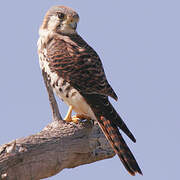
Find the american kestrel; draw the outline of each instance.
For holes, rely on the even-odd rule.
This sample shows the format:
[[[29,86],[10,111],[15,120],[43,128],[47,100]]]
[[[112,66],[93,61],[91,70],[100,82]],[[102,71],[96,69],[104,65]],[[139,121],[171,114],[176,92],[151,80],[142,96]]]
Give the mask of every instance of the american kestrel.
[[[109,96],[117,100],[117,96],[107,80],[101,61],[99,57],[92,47],[89,46],[78,34],[76,30],[77,24],[79,20],[79,15],[71,8],[63,6],[54,6],[48,10],[39,31],[38,50],[40,66],[42,71],[46,73],[54,92],[70,107],[64,120],[68,122],[72,121],[76,122],[78,118],[83,118],[96,120],[115,152],[119,157],[126,169],[131,175],[135,175],[135,173],[142,173],[133,155],[128,147],[119,131],[119,127],[133,142],[137,142],[135,138],[119,115],[113,107],[108,99]],[[78,113],[72,117],[72,110]]]

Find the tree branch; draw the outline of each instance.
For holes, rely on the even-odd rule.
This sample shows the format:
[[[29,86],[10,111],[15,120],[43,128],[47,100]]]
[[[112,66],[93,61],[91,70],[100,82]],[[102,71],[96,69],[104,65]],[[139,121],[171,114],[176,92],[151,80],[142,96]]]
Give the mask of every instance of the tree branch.
[[[58,105],[54,96],[54,94],[52,88],[50,84],[50,79],[49,81],[47,73],[43,70],[42,69],[42,74],[46,88],[48,93],[49,101],[52,112],[52,117],[54,121],[59,121],[59,123],[62,123],[62,118],[59,111]]]
[[[97,124],[93,126],[91,122],[86,122],[78,124],[70,123],[59,123],[58,121],[54,121],[47,126],[39,133],[23,138],[15,140],[7,144],[0,146],[0,179],[7,180],[37,180],[55,175],[65,168],[73,168],[83,164],[93,163],[93,162],[104,159],[113,157],[115,155],[113,151],[102,132],[99,128]]]

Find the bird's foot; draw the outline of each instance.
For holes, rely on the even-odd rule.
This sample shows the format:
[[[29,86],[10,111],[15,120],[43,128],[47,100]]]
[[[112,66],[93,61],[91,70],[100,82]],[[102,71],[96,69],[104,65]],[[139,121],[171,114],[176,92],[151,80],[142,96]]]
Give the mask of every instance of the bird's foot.
[[[64,120],[69,123],[69,122],[73,122],[77,124],[81,121],[81,119],[75,116],[72,117],[68,116],[69,117],[65,117]]]
[[[77,123],[82,122],[84,121],[82,120],[92,120],[90,118],[84,115],[78,114],[77,114],[72,117],[72,121],[77,124]]]
[[[63,119],[67,122],[72,122],[72,117],[66,117]]]

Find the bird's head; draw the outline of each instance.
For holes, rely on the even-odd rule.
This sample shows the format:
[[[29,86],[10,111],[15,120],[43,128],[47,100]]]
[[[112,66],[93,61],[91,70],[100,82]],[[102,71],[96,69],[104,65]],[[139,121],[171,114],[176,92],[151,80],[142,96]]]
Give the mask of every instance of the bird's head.
[[[58,33],[68,34],[72,34],[76,33],[76,30],[77,24],[79,20],[79,15],[72,9],[68,7],[62,6],[54,6],[49,9],[44,18],[43,23],[41,27],[42,29],[46,29],[50,31],[52,31]]]

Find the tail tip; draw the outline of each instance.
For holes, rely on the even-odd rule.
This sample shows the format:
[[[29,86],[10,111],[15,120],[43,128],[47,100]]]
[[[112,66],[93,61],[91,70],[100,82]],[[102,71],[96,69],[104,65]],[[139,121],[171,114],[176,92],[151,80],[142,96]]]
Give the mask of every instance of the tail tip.
[[[133,177],[134,175],[135,177],[136,173],[138,173],[143,176],[143,174],[141,170],[141,169],[136,170],[138,171],[135,171],[131,172],[133,171],[129,172]]]

